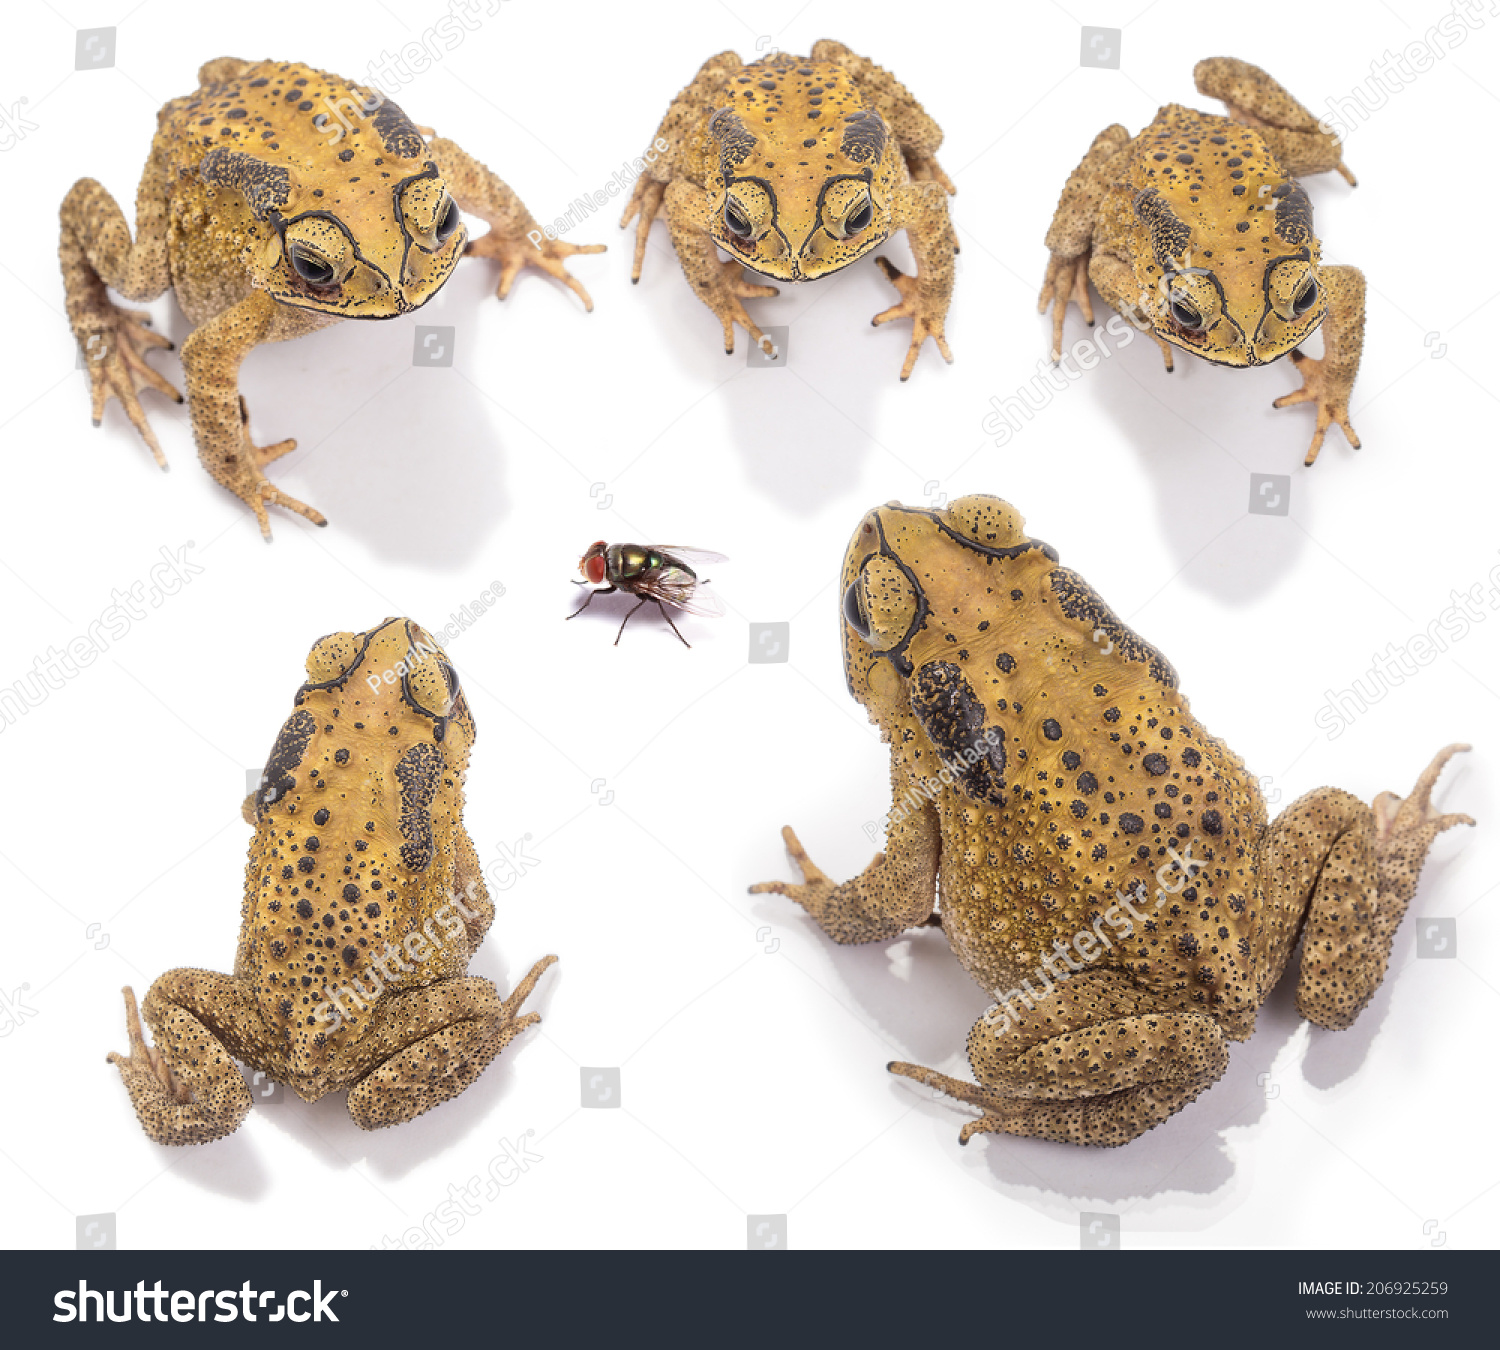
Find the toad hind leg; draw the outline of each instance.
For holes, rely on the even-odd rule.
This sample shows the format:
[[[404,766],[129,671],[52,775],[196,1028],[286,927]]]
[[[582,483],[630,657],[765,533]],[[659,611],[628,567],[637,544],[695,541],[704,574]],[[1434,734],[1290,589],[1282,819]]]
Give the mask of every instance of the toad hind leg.
[[[96,181],[84,178],[73,185],[62,203],[59,254],[69,321],[86,361],[91,385],[92,419],[98,426],[109,398],[117,398],[161,468],[168,468],[166,458],[138,400],[139,390],[149,387],[180,404],[183,396],[144,359],[151,348],[172,348],[171,342],[148,327],[149,315],[116,306],[108,297],[107,286],[138,303],[157,299],[170,285],[166,245],[166,193],[154,154],[142,176],[137,195],[137,237],[133,243],[125,216],[110,194]]]
[[[1222,101],[1233,119],[1256,128],[1282,167],[1296,178],[1311,173],[1336,171],[1352,186],[1356,185],[1355,175],[1342,163],[1340,141],[1334,133],[1322,129],[1318,119],[1265,71],[1246,61],[1225,57],[1201,60],[1194,68],[1194,82],[1199,92]]]
[[[156,1045],[147,1046],[132,989],[124,988],[130,1050],[127,1056],[112,1051],[106,1058],[118,1068],[146,1135],[165,1146],[205,1143],[230,1134],[240,1126],[252,1105],[250,1092],[219,1029],[227,1022],[249,1027],[259,1016],[238,982],[221,974],[198,970],[169,971],[152,984],[143,1006]]]
[[[373,1045],[393,1052],[373,1066],[348,1092],[348,1110],[356,1125],[367,1131],[409,1121],[464,1091],[523,1029],[541,1020],[537,1012],[516,1016],[544,971],[558,959],[550,955],[537,962],[508,998],[502,1002],[492,981],[478,977],[467,977],[403,992],[380,1006],[377,1022],[367,1034]]]
[[[467,243],[465,257],[490,257],[502,265],[496,293],[500,300],[506,299],[516,276],[526,265],[533,265],[563,283],[581,299],[587,312],[593,310],[593,301],[583,284],[567,270],[564,260],[573,255],[600,253],[607,248],[601,244],[578,245],[544,237],[541,227],[515,192],[487,167],[450,140],[435,137],[427,146],[460,208],[484,219],[490,226],[489,232]]]
[[[901,149],[913,179],[920,182],[931,181],[939,184],[951,196],[957,189],[938,163],[936,155],[943,138],[940,127],[916,99],[894,75],[836,40],[824,39],[813,44],[810,60],[836,64],[849,75],[874,110],[885,120]]]
[[[1423,861],[1438,833],[1457,825],[1475,823],[1466,814],[1434,812],[1430,798],[1434,784],[1447,760],[1470,747],[1452,744],[1440,752],[1422,774],[1408,799],[1384,792],[1369,807],[1347,792],[1324,788],[1300,798],[1272,823],[1267,852],[1269,876],[1264,907],[1273,940],[1268,965],[1268,988],[1280,973],[1300,932],[1303,943],[1296,998],[1298,1012],[1313,1023],[1334,1030],[1350,1027],[1384,979],[1395,934],[1414,894]]]
[[[1093,237],[1103,196],[1120,173],[1116,161],[1132,142],[1126,127],[1116,123],[1100,133],[1066,182],[1045,240],[1050,256],[1038,303],[1039,314],[1052,307],[1053,329],[1051,359],[1056,363],[1060,358],[1063,326],[1069,301],[1075,297],[1090,327],[1095,322],[1087,286]]]
[[[1131,1141],[1184,1107],[1221,1076],[1228,1064],[1228,1039],[1213,1017],[1187,1011],[1137,1011],[1143,1000],[1114,973],[1081,974],[1031,1002],[1018,991],[976,1021],[969,1036],[968,1051],[979,1085],[898,1061],[887,1066],[891,1072],[925,1084],[981,1109],[983,1115],[962,1127],[959,1142],[965,1143],[976,1134],[996,1132],[1111,1148]]]

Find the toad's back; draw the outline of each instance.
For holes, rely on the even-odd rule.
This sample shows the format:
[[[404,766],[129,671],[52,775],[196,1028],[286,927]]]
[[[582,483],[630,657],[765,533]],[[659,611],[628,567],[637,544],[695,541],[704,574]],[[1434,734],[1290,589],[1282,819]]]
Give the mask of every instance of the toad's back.
[[[1060,941],[1079,962],[1075,938],[1083,933],[1092,968],[1127,968],[1136,984],[1182,1006],[1203,1006],[1232,1033],[1240,1020],[1248,1032],[1259,998],[1256,860],[1266,814],[1256,783],[1238,756],[1196,722],[1168,661],[1124,626],[1078,575],[1034,553],[1018,576],[1010,572],[988,628],[961,644],[962,673],[985,707],[986,728],[1004,736],[1005,784],[996,803],[951,793],[942,798],[941,898],[944,927],[962,961],[982,984],[1002,994],[1039,971]],[[1188,876],[1172,855],[1202,866]],[[1119,904],[1119,893],[1129,896],[1141,918]]]

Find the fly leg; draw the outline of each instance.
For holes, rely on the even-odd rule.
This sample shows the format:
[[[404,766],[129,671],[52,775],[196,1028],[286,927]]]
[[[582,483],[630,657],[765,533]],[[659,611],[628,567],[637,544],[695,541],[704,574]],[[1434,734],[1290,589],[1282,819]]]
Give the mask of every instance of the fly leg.
[[[591,589],[582,605],[571,614],[566,617],[565,621],[575,617],[586,609],[596,595],[614,593],[617,588],[612,586],[604,589]],[[574,583],[581,585],[585,583]]]
[[[620,639],[623,634],[624,628],[629,618],[633,616],[647,601],[647,597],[641,597],[638,602],[626,615],[622,621],[613,645],[618,646]]]
[[[656,602],[662,615],[684,646],[690,648],[691,646],[682,635],[674,623],[661,600],[657,598]]]

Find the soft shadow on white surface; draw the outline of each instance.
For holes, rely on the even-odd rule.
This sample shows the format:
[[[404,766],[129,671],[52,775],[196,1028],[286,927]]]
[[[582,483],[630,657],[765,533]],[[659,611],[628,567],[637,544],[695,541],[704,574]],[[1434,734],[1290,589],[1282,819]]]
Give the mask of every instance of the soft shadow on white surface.
[[[688,288],[663,225],[654,227],[638,293],[628,297],[641,312],[646,342],[677,366],[681,375],[715,391],[712,407],[701,411],[717,440],[726,439],[756,491],[792,517],[815,517],[832,500],[841,500],[874,462],[900,467],[871,433],[881,422],[881,403],[888,398],[915,400],[940,396],[946,366],[932,341],[926,343],[910,381],[904,386],[898,378],[912,326],[904,319],[875,330],[869,320],[899,298],[872,261],[878,253],[909,273],[914,265],[902,234],[841,271],[805,284],[772,281],[747,270],[742,275],[751,284],[776,284],[779,296],[745,300],[747,312],[762,331],[787,330],[780,365],[750,364],[751,340],[742,328],[735,326],[733,353],[723,353],[721,323]],[[719,454],[716,444],[704,453]]]
[[[463,358],[479,325],[507,321],[492,295],[475,302],[451,282],[440,297],[414,315],[387,321],[347,321],[299,338],[254,348],[240,368],[240,390],[250,411],[252,437],[259,446],[294,437],[299,447],[266,468],[272,483],[322,512],[330,520],[327,533],[354,540],[392,564],[454,569],[473,559],[512,508],[504,486],[505,442],[494,427],[486,399],[465,375]],[[416,325],[454,325],[460,350],[454,368],[416,368],[412,363]],[[159,429],[174,473],[203,474],[183,406],[178,428],[153,414],[154,398],[144,405]],[[193,329],[172,298],[167,303],[167,332],[179,349]],[[154,362],[180,390],[185,387],[179,362],[171,355]],[[298,528],[295,514],[273,507],[271,530]],[[111,429],[116,436],[135,436],[121,418]]]
[[[243,1129],[234,1135],[205,1146],[170,1147],[161,1145],[158,1150],[168,1158],[171,1168],[180,1179],[204,1191],[235,1201],[254,1202],[265,1199],[272,1190],[271,1164],[248,1132]]]

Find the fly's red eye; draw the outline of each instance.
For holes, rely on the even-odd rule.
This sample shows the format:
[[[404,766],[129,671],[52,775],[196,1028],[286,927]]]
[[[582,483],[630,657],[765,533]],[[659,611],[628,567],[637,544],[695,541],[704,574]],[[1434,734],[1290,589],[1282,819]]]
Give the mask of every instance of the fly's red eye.
[[[604,558],[596,556],[587,560],[585,572],[587,578],[592,584],[597,584],[603,581],[606,573],[606,564]]]

